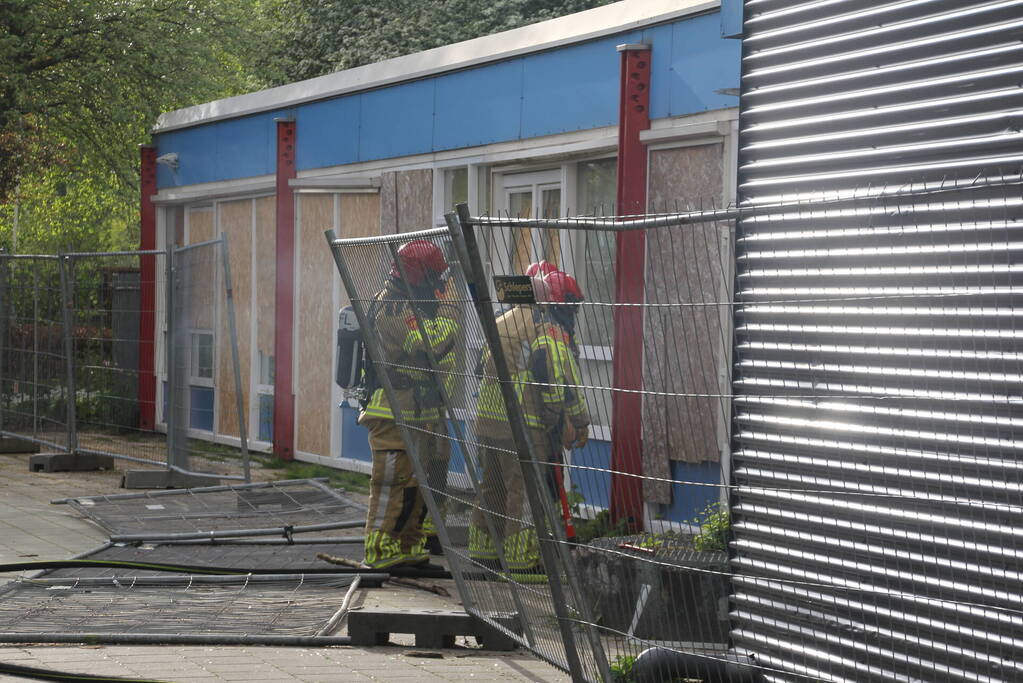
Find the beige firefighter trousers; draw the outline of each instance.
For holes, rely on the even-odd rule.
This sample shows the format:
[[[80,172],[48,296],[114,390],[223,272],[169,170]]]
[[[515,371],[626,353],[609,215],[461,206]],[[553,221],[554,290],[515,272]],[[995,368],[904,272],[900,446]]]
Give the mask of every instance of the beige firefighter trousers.
[[[372,468],[368,509],[365,531],[365,564],[375,568],[383,568],[400,564],[414,564],[428,560],[422,524],[427,513],[423,497],[407,450],[394,448],[395,443],[401,443],[399,428],[392,420],[373,420],[369,427],[369,441],[372,452]],[[425,425],[422,431],[413,430],[412,452],[420,457],[431,483],[431,489],[443,491],[445,482],[450,451],[448,440],[437,436],[437,425]],[[444,497],[434,495],[440,505]]]

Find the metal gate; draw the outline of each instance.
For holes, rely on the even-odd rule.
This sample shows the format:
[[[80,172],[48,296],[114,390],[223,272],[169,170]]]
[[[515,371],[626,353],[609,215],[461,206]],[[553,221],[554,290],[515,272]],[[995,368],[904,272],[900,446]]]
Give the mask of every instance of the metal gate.
[[[735,321],[732,636],[737,647],[753,654],[770,680],[877,681],[1010,681],[1023,679],[1021,520],[1021,377],[1019,286],[1023,90],[1023,1],[825,2],[746,0],[743,49]]]

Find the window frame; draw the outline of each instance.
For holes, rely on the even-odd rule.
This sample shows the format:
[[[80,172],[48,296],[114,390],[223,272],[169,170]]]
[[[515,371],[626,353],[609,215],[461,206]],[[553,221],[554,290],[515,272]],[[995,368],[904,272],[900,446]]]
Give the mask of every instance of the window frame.
[[[190,328],[188,332],[190,336],[189,347],[189,385],[213,388],[216,375],[216,342],[214,330]],[[209,338],[210,366],[210,374],[207,378],[198,373],[198,355],[199,351],[196,341],[200,336]]]

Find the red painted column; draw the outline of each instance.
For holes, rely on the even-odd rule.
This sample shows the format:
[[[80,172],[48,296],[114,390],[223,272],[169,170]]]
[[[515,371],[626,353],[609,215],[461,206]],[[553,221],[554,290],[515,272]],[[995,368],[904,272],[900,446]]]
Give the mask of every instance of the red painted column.
[[[140,297],[138,365],[139,375],[138,384],[139,428],[143,430],[153,430],[156,422],[156,391],[157,381],[155,373],[156,286],[156,256],[141,256],[140,263]],[[157,193],[156,166],[157,149],[151,145],[141,145],[140,150],[141,165],[140,178],[140,250],[156,250],[156,212],[152,197]]]
[[[615,307],[614,318],[613,376],[611,465],[612,471],[610,513],[612,522],[625,521],[631,531],[641,530],[643,523],[642,479],[635,475],[642,475],[642,396],[639,392],[642,388],[643,346],[643,310],[641,306]],[[650,47],[646,45],[620,45],[621,61],[619,142],[617,166],[617,214],[630,215],[646,213],[647,152],[639,136],[641,131],[649,128]],[[645,263],[645,231],[618,232],[616,246],[615,303],[644,303]]]
[[[276,204],[276,218],[275,357],[273,433],[273,453],[283,460],[294,460],[294,403],[293,370],[295,207],[294,193],[288,182],[296,176],[295,154],[296,126],[293,119],[277,119]]]

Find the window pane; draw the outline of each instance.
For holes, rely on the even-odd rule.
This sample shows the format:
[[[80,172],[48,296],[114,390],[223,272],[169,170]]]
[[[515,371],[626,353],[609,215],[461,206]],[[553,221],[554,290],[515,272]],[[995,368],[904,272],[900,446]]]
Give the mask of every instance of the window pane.
[[[537,260],[544,259],[559,266],[562,262],[559,251],[559,239],[557,230],[543,230],[541,236],[540,253]],[[542,189],[541,194],[541,199],[543,218],[558,218],[561,214],[561,188],[552,189]]]
[[[213,375],[213,358],[214,354],[213,345],[213,333],[192,333],[192,354],[191,373],[194,378],[212,379]]]
[[[521,273],[532,260],[532,243],[531,230],[511,230],[505,232],[510,243],[508,253],[512,270],[507,272],[514,272]],[[533,210],[532,189],[526,191],[510,192],[508,196],[508,210],[511,216],[521,218],[532,218]]]
[[[616,160],[613,158],[579,163],[579,215],[613,215],[616,196]]]
[[[532,217],[532,191],[524,191],[522,192],[513,192],[509,193],[508,205],[510,214],[514,217],[523,218],[528,218]]]
[[[561,202],[561,192],[560,188],[555,188],[551,189],[546,189],[542,190],[542,202],[543,218],[556,218],[560,216]]]
[[[445,171],[445,179],[447,204],[444,208],[445,211],[452,211],[455,205],[468,202],[468,174],[466,166]]]
[[[275,373],[274,368],[274,356],[266,354],[260,350],[259,355],[259,384],[264,385],[273,385]]]

